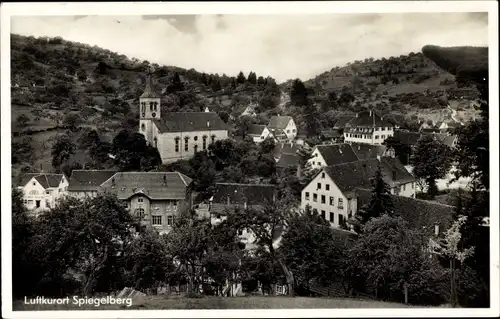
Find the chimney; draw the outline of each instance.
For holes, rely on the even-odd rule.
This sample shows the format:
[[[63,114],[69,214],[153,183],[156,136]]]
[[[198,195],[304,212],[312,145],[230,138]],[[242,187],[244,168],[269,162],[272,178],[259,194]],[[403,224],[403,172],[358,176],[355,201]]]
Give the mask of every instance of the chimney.
[[[207,121],[207,127],[210,127],[210,121]]]

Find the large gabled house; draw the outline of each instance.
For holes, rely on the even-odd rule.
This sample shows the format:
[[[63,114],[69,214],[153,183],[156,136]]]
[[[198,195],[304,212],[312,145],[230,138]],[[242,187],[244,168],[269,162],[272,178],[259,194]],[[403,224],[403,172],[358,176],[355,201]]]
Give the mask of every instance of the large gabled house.
[[[296,139],[297,133],[297,128],[295,122],[291,116],[272,116],[267,126],[269,130],[278,141],[286,141],[284,140],[292,141]]]
[[[38,173],[30,173],[22,175],[17,188],[22,191],[24,204],[28,210],[35,212],[49,209],[55,207],[57,201],[66,195],[68,190],[68,180],[64,174]]]
[[[323,167],[315,176],[304,188],[301,195],[301,208],[304,209],[308,206],[330,222],[331,225],[337,227],[341,225],[351,216],[356,213],[356,207],[355,188],[372,188],[372,179],[380,166],[384,181],[388,184],[391,194],[397,194],[408,197],[415,197],[415,179],[396,158],[383,157],[379,159],[356,160],[357,161]]]
[[[391,123],[371,110],[356,113],[355,117],[345,124],[344,133],[344,142],[350,142],[372,144],[382,144],[385,140],[387,138],[394,135],[394,128]]]
[[[126,206],[130,212],[141,219],[141,223],[145,226],[151,227],[162,233],[170,231],[173,225],[175,218],[184,213],[190,213],[192,206],[192,179],[178,172],[121,172],[90,170],[92,171],[74,170],[69,181],[68,195],[82,199],[94,197],[106,193],[115,194]]]

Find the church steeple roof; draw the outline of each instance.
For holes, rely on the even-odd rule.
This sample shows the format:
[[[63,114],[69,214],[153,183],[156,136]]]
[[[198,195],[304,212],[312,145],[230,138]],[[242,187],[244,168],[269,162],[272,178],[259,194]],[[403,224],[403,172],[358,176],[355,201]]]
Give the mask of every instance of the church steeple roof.
[[[154,92],[153,89],[151,73],[150,75],[149,73],[146,79],[146,84],[144,92],[140,97],[143,98],[160,98],[160,95]]]

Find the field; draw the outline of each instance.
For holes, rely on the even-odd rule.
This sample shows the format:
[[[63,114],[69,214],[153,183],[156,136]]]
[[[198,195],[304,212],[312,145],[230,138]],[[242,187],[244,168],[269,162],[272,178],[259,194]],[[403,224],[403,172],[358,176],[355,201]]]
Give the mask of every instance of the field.
[[[18,311],[47,310],[122,310],[127,309],[134,310],[161,309],[165,310],[196,309],[286,309],[301,308],[332,309],[355,308],[404,308],[411,307],[403,304],[368,300],[348,299],[319,298],[301,297],[264,297],[260,296],[227,298],[217,297],[187,298],[183,297],[147,296],[142,301],[133,302],[130,309],[123,305],[105,305],[98,307],[87,305],[80,307],[71,304],[70,298],[70,305],[25,305],[23,300],[14,301],[13,310]]]

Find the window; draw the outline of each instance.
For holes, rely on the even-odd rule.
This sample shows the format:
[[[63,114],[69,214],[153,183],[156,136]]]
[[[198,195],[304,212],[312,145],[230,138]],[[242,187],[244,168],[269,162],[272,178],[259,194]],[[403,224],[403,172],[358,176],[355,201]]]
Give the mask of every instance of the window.
[[[178,137],[176,137],[175,140],[175,152],[179,152],[179,142],[180,138]]]
[[[381,129],[382,131],[386,131],[384,130],[387,128],[383,127]]]
[[[28,205],[32,205],[33,204],[33,200],[28,200]]]
[[[36,182],[33,182],[34,187],[36,184]]]
[[[325,186],[326,191],[329,191],[330,190],[330,186],[331,185],[327,184]]]
[[[321,203],[324,204],[326,203],[326,196],[325,195],[321,195]]]
[[[316,165],[321,166],[321,163],[319,162],[316,163],[318,164]]]
[[[334,206],[334,197],[332,196],[330,196],[330,205],[333,206]]]
[[[265,139],[264,138],[264,136],[261,136],[261,140]]]
[[[325,178],[325,173],[323,172],[322,171],[321,178]]]
[[[174,209],[178,208],[177,207],[177,201],[175,200],[174,199],[173,204]]]
[[[207,150],[206,149],[207,136],[203,136],[202,138],[203,142],[202,146],[203,150]]]
[[[167,218],[167,226],[173,226],[174,220],[174,219],[173,215],[168,215]]]
[[[338,200],[338,207],[339,209],[343,209],[343,200],[344,199],[340,198]]]
[[[46,194],[49,195],[53,192],[50,190],[46,190]]]
[[[198,152],[198,145],[194,145],[194,153]]]
[[[385,139],[385,135],[381,135],[381,138],[384,139]]]
[[[375,139],[379,139],[379,136],[377,135],[375,135]]]
[[[140,203],[144,202],[144,198],[140,197],[139,197],[137,201]]]
[[[141,102],[141,113],[145,113],[145,107],[146,103],[145,102]]]
[[[239,236],[243,235],[243,230],[242,229],[238,229],[238,235],[241,235]]]
[[[317,183],[317,189],[321,189],[321,183]]]
[[[134,213],[135,213],[136,216],[140,218],[144,218],[145,214],[145,210],[142,208],[137,208]]]
[[[330,216],[329,221],[333,223],[334,221],[334,213],[332,212],[330,212]]]
[[[185,145],[184,150],[187,152],[189,148],[188,146],[188,143],[189,137],[186,137],[184,138],[185,142],[184,147]]]
[[[215,141],[216,136],[214,135],[212,135],[211,138],[211,143],[214,143]]]
[[[153,111],[154,109],[154,103],[152,102],[150,102],[150,111]]]
[[[313,193],[313,201],[316,202],[317,202],[317,194],[315,193]]]
[[[158,226],[159,224],[161,227],[162,223],[162,216],[160,215],[153,215],[152,218],[152,225]]]
[[[402,189],[402,191],[405,191],[406,189],[406,184],[403,184]]]
[[[24,204],[27,204],[28,202],[28,200],[24,199]]]
[[[198,136],[194,136],[193,140],[196,141],[198,140]]]
[[[36,208],[40,208],[41,206],[41,201],[40,200],[36,200]]]
[[[325,219],[326,219],[326,214],[324,210],[322,210],[321,213],[322,218]]]
[[[290,132],[289,128],[287,131],[286,129],[286,133],[289,134]]]
[[[144,131],[145,131],[145,127],[146,128],[144,123],[142,124],[141,125],[141,130]]]
[[[296,129],[294,129],[293,128],[292,133],[296,133]]]
[[[34,190],[32,190],[32,192],[31,190],[29,194],[32,195],[38,195],[38,191]]]
[[[305,195],[305,199],[308,200],[309,200],[310,194],[309,196],[309,192],[306,192]]]
[[[157,137],[154,137],[154,147],[157,148],[158,141]]]

